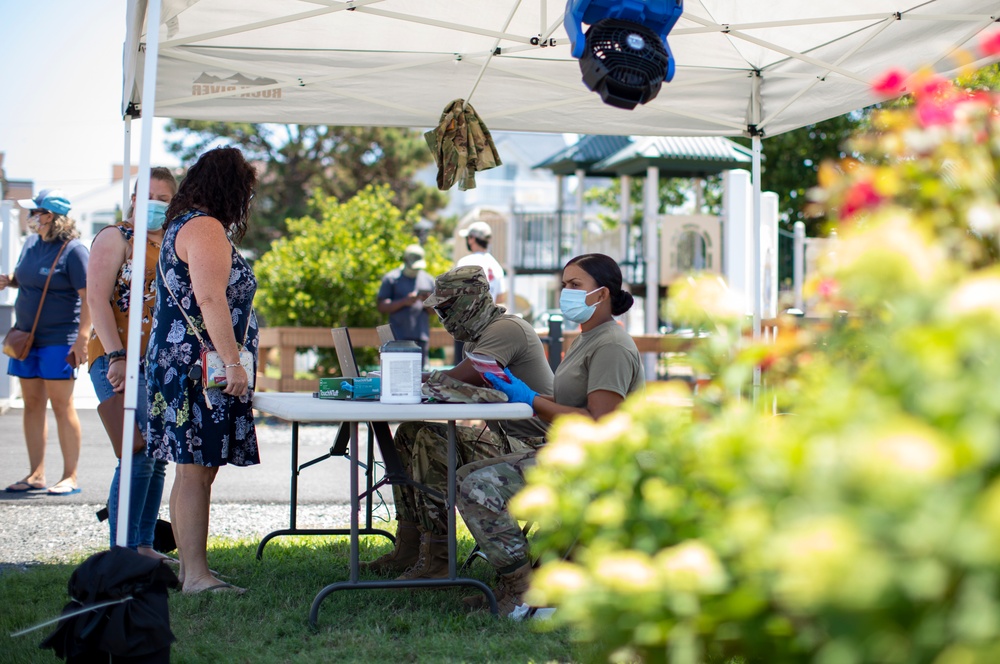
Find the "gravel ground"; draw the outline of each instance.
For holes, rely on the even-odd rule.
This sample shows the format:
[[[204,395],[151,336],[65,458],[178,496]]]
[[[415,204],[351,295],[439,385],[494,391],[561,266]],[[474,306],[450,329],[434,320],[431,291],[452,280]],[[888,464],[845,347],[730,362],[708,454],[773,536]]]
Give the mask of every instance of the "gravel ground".
[[[102,550],[108,546],[108,525],[97,521],[95,513],[102,505],[30,505],[19,504],[0,504],[0,566],[42,562],[66,562]],[[251,538],[258,539],[269,532],[288,527],[288,506],[276,504],[213,504],[211,508],[210,536],[231,539]],[[325,528],[350,527],[350,505],[326,505],[300,505],[297,512],[297,525],[301,528]],[[165,504],[160,518],[169,518]],[[376,515],[387,516],[385,507]]]

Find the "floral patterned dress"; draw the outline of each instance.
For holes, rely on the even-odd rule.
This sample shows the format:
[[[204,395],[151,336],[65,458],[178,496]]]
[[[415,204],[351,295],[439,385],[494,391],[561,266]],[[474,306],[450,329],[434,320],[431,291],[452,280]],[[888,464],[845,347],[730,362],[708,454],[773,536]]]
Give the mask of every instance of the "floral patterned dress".
[[[129,307],[132,273],[132,249],[134,237],[134,226],[128,222],[122,222],[111,227],[117,229],[129,246],[129,255],[120,268],[112,291],[111,306],[118,333],[123,346],[127,345]],[[161,244],[148,239],[147,243],[141,328],[140,348],[145,349],[150,332],[156,299],[156,287],[155,283],[156,267]],[[92,327],[88,348],[88,357],[95,358],[104,355],[106,350]]]
[[[221,388],[204,389],[201,381],[192,380],[188,372],[200,359],[201,345],[180,311],[178,301],[207,344],[211,345],[199,306],[194,297],[188,265],[177,256],[175,243],[178,231],[191,219],[205,214],[199,211],[187,211],[170,223],[164,235],[160,255],[162,273],[158,270],[156,282],[157,300],[146,358],[149,424],[147,430],[148,454],[155,459],[213,467],[229,464],[245,466],[261,463],[252,411],[252,388],[243,398],[224,395]],[[235,337],[253,353],[255,370],[257,361],[258,327],[252,305],[257,283],[251,267],[234,247],[227,296]]]

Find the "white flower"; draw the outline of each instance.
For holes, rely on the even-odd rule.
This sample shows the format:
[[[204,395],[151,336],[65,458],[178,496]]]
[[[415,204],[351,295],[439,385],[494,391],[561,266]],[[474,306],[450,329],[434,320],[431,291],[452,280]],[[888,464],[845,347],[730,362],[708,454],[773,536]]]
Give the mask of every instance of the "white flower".
[[[967,279],[957,286],[948,299],[946,307],[949,312],[956,315],[961,315],[981,311],[1000,314],[1000,275],[990,274]]]
[[[967,221],[970,228],[979,233],[990,233],[1000,228],[1000,209],[996,205],[982,202],[977,202],[969,207],[967,214]]]
[[[728,581],[727,575],[721,563],[713,550],[700,541],[690,540],[664,550],[657,554],[655,562],[668,588],[684,592],[710,593],[724,591]]]

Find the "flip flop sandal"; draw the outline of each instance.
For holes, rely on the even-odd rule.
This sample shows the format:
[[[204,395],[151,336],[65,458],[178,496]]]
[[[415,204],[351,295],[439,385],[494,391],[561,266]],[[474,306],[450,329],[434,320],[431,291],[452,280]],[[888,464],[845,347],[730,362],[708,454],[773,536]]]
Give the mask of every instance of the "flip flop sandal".
[[[65,496],[77,494],[82,490],[78,487],[70,487],[65,490],[61,489],[67,486],[60,483],[58,483],[48,489],[47,494],[54,496]]]
[[[246,588],[238,587],[228,583],[223,582],[194,591],[182,591],[182,594],[190,595],[194,595],[206,593],[233,593],[237,595],[242,595],[247,592]]]
[[[24,479],[6,487],[6,492],[15,493],[25,492],[44,491],[47,489],[44,485],[40,486],[29,483]]]

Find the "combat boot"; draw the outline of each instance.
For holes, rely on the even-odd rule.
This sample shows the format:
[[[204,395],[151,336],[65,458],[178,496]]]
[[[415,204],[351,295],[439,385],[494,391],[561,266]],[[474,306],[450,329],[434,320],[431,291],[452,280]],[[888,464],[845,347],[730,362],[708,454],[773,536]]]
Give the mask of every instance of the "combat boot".
[[[419,557],[421,533],[416,523],[401,521],[398,525],[394,549],[390,552],[373,561],[360,563],[359,568],[362,571],[372,572],[380,574],[398,574],[407,570],[417,562]]]
[[[521,566],[509,573],[499,575],[499,579],[494,593],[497,601],[499,616],[509,616],[515,608],[523,603],[523,596],[527,589],[530,582],[531,572],[531,566],[527,560]],[[463,605],[468,611],[489,610],[489,605],[484,594],[480,593],[463,598]]]
[[[423,532],[421,538],[419,555],[416,563],[397,578],[397,580],[438,579],[448,578],[448,538],[435,535],[428,532]]]

